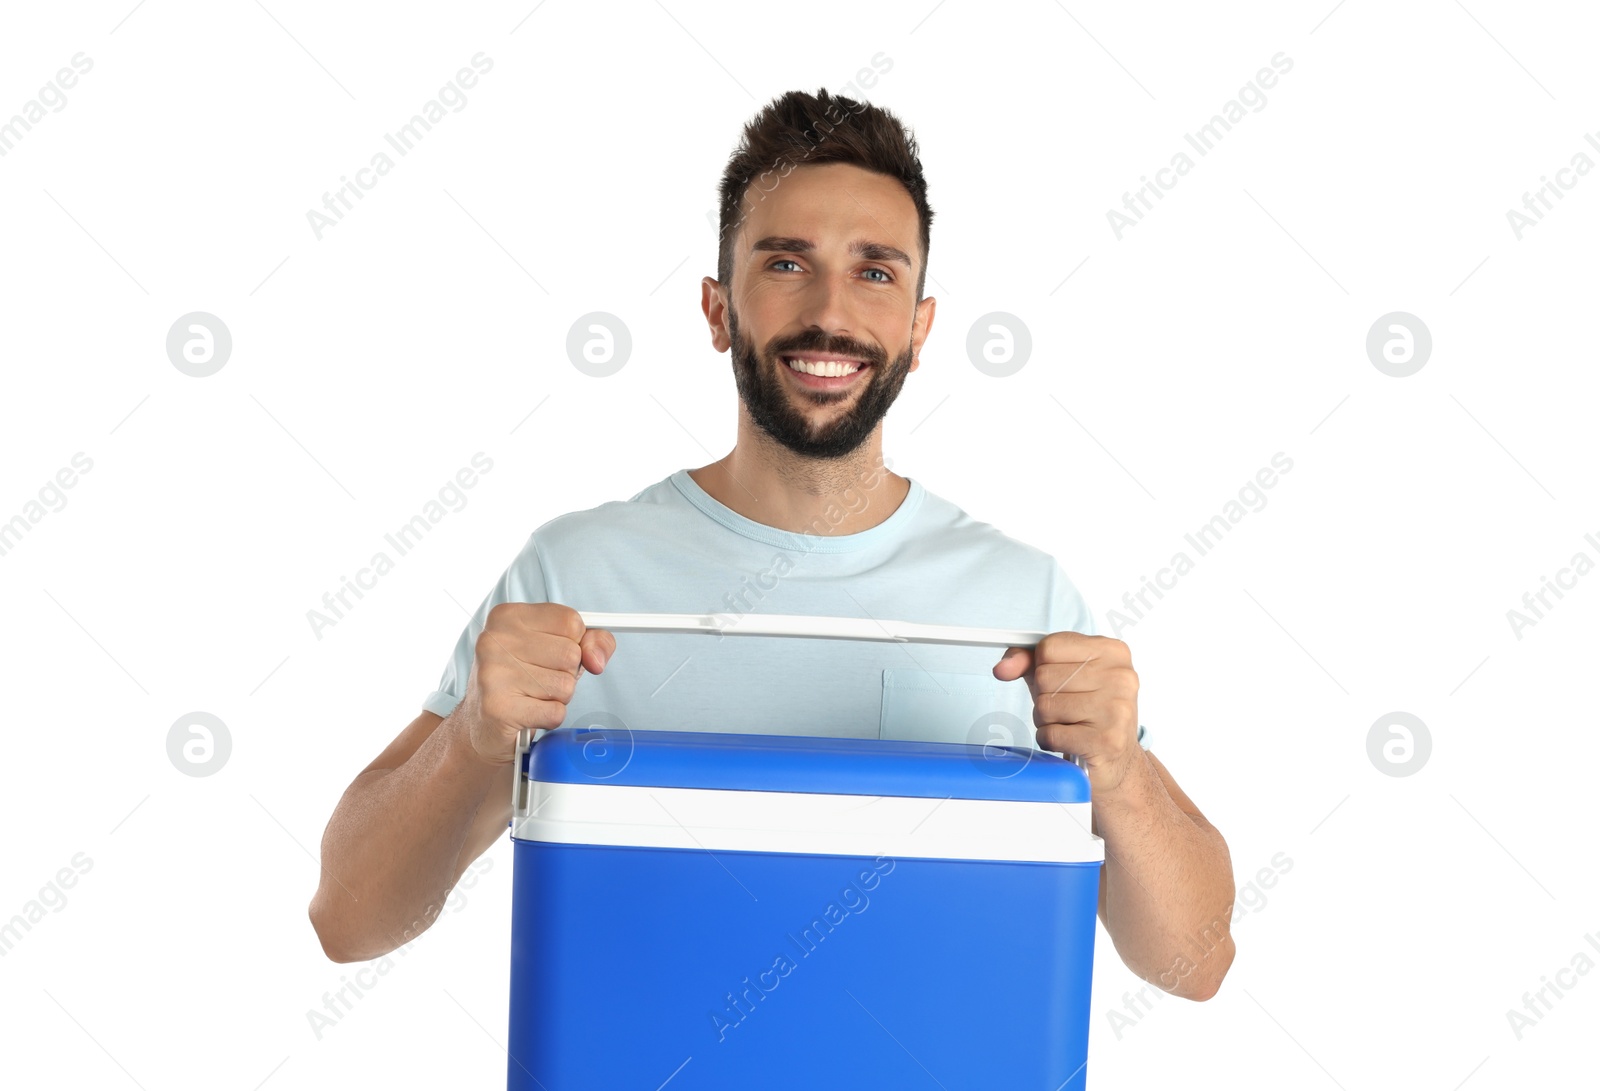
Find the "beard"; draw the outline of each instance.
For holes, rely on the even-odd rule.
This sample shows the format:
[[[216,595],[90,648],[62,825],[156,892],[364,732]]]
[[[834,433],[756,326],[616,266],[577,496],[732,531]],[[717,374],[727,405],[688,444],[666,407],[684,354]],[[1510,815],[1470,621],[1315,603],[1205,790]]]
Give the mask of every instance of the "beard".
[[[873,432],[898,396],[914,356],[910,344],[889,364],[884,350],[843,338],[830,337],[816,329],[770,344],[762,356],[741,332],[735,312],[729,307],[732,365],[739,396],[756,426],[776,442],[801,457],[826,460],[842,459],[857,450]],[[787,367],[779,357],[790,353],[815,351],[862,359],[871,365],[871,374],[857,381],[865,387],[840,391],[810,390],[796,387],[797,395],[791,396],[787,380],[778,371]],[[794,404],[796,397],[809,405],[824,406],[855,399],[847,410],[824,423],[814,425],[803,408]]]

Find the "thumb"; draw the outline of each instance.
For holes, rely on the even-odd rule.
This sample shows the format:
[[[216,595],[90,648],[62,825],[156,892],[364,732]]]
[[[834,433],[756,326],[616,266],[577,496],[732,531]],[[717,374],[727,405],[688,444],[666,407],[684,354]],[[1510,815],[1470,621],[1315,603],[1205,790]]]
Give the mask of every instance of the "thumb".
[[[592,674],[600,674],[614,650],[616,645],[615,637],[606,630],[597,628],[586,630],[580,641],[580,671],[585,670]]]
[[[1033,666],[1033,654],[1031,649],[1024,647],[1010,647],[1003,658],[991,669],[996,678],[1002,681],[1011,681],[1022,676]]]

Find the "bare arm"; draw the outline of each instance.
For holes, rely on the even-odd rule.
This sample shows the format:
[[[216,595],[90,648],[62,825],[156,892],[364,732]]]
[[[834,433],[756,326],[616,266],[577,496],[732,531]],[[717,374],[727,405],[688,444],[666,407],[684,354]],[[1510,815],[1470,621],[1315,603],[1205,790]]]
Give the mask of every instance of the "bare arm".
[[[1105,839],[1106,857],[1099,890],[1099,914],[1121,958],[1134,972],[1176,995],[1203,1001],[1215,994],[1236,952],[1229,930],[1234,894],[1230,853],[1221,834],[1212,826],[1153,754],[1141,751],[1116,791],[1093,802],[1093,830]]]
[[[1215,995],[1235,953],[1229,931],[1234,893],[1230,854],[1221,835],[1203,816],[1156,757],[1138,746],[1137,679],[1127,643],[1115,638],[1065,631],[1049,634],[1034,647],[1012,648],[993,670],[1003,682],[1024,676],[1033,697],[1038,748],[1080,758],[1091,784],[1092,829],[1106,841],[1099,896],[1099,914],[1126,966],[1174,994],[1201,1001]]]
[[[511,813],[512,764],[492,765],[477,756],[454,716],[445,719],[425,710],[349,785],[323,834],[321,879],[309,912],[327,957],[341,963],[377,957],[407,943],[432,924],[466,867],[504,833]]]
[[[583,669],[599,674],[615,648],[615,637],[601,629],[586,629],[577,611],[557,603],[499,603],[490,610],[476,644],[474,660],[462,699],[446,719],[424,711],[352,782],[339,801],[322,839],[322,872],[308,913],[326,954],[337,963],[369,959],[401,947],[432,924],[468,865],[505,832],[510,816],[516,739],[522,730],[559,727]]]

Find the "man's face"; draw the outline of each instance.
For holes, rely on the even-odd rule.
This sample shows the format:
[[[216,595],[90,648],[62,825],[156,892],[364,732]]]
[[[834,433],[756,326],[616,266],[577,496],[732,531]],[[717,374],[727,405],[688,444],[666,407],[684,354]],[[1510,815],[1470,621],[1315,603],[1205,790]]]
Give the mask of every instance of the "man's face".
[[[734,240],[733,294],[726,313],[733,368],[739,395],[755,424],[784,447],[805,458],[832,459],[849,455],[868,439],[896,399],[931,323],[933,300],[915,303],[918,219],[909,195],[896,180],[845,163],[796,168],[784,178],[769,176],[746,192],[747,215]],[[784,358],[792,355],[863,362],[864,366],[851,377],[814,379],[793,369]]]

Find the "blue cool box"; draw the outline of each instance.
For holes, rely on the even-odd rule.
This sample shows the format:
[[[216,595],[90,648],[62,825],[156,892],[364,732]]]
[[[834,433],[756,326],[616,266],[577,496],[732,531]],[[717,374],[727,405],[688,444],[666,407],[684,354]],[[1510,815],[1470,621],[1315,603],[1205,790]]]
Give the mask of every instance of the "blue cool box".
[[[1053,754],[1023,748],[817,737],[564,728],[546,733],[523,755],[513,820],[514,878],[508,1088],[546,1091],[874,1088],[942,1087],[950,1091],[1065,1091],[1084,1087],[1101,841],[1090,833],[1088,782],[1078,766]]]

